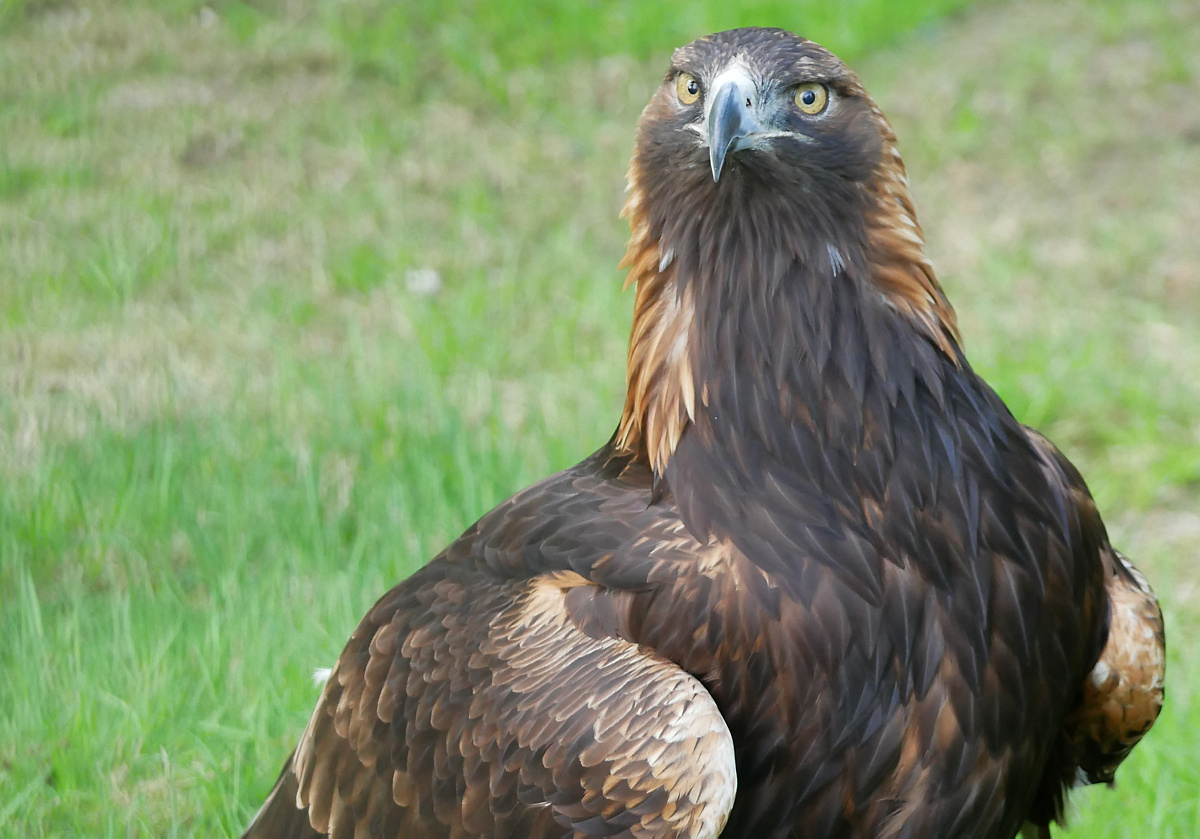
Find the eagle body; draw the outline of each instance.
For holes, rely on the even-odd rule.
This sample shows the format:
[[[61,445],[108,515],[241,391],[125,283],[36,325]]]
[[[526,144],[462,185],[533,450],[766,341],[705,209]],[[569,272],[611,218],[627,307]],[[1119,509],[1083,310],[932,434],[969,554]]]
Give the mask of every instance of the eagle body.
[[[950,308],[927,261],[892,130],[849,70],[825,49],[778,29],[723,32],[683,47],[642,117],[630,174],[628,267],[637,289],[625,409],[611,442],[583,462],[524,490],[488,513],[428,565],[385,595],[362,620],[333,670],[305,732],[247,836],[460,837],[1013,837],[1026,825],[1044,836],[1077,781],[1107,781],[1162,707],[1162,618],[1146,580],[1112,548],[1082,478],[1050,442],[1020,424],[966,361]]]

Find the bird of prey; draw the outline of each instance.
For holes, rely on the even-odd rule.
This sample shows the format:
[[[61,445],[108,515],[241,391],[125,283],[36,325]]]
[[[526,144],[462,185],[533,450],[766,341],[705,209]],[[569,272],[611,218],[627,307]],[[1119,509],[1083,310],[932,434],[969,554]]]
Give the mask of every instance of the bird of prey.
[[[1047,440],[1019,423],[964,357],[953,313],[926,255],[894,132],[855,76],[827,49],[780,29],[720,32],[680,48],[640,119],[624,211],[632,230],[625,260],[636,294],[623,412],[611,441],[584,461],[513,496],[480,519],[431,562],[380,599],[353,632],[290,759],[246,835],[252,837],[949,837],[1047,836],[1072,785],[1106,781],[1155,719],[1163,699],[1164,635],[1159,606],[1144,577],[1112,547],[1080,473]]]

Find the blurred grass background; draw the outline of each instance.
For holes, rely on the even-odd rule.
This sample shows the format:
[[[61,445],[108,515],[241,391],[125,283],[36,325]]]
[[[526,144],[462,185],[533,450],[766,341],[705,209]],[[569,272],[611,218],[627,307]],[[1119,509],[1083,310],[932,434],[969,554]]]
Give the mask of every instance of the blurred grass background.
[[[616,268],[627,230],[617,218],[636,118],[679,42],[733,24],[781,24],[821,41],[851,61],[897,127],[932,254],[959,313],[971,359],[1022,418],[1046,431],[1085,471],[1115,537],[1159,587],[1171,638],[1167,711],[1121,772],[1117,789],[1077,794],[1072,836],[1200,836],[1200,730],[1194,637],[1200,621],[1200,27],[1197,3],[1135,0],[972,3],[960,0],[658,4],[387,3],[380,0],[239,3],[0,0],[0,835],[236,835],[269,788],[316,701],[310,671],[331,664],[365,608],[498,500],[599,447],[619,416],[630,305]]]

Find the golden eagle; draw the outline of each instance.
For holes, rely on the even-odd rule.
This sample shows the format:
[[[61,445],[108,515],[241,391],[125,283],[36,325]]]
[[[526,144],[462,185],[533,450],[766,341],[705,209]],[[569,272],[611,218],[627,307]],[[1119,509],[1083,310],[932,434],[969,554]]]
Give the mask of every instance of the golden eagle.
[[[632,232],[625,261],[637,290],[623,416],[611,441],[588,459],[519,493],[485,515],[430,563],[382,597],[354,631],[293,754],[246,835],[364,837],[1014,837],[1024,826],[1045,837],[1072,784],[1107,781],[1162,707],[1164,643],[1161,613],[1146,580],[1112,547],[1082,477],[1048,441],[1020,424],[970,366],[961,348],[953,313],[926,256],[894,133],[855,76],[830,51],[785,31],[755,28],[719,33],[680,48],[640,120],[625,210]]]

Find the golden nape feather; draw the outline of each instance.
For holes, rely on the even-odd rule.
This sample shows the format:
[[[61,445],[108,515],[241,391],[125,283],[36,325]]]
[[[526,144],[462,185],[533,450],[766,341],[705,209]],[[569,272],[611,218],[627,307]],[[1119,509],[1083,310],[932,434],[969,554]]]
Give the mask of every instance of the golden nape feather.
[[[1083,478],[1051,443],[1017,421],[964,356],[955,317],[928,258],[893,130],[852,72],[827,49],[779,29],[739,29],[702,38],[678,50],[639,121],[625,210],[632,231],[624,264],[636,289],[624,408],[612,439],[596,453],[504,501],[373,606],[353,632],[292,755],[247,832],[248,837],[773,837],[905,839],[1047,837],[1070,789],[1080,782],[1106,782],[1155,720],[1163,700],[1164,625],[1149,584],[1112,546]]]

